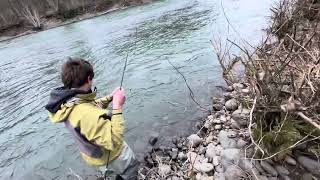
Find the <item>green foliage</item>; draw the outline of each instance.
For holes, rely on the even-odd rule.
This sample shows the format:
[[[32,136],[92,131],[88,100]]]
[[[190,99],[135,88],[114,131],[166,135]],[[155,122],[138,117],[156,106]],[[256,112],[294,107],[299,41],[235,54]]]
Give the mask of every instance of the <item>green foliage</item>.
[[[316,137],[320,135],[320,131],[311,125],[307,123],[295,120],[294,117],[285,117],[285,115],[282,115],[282,119],[278,122],[274,122],[274,125],[266,124],[264,120],[263,123],[258,123],[257,128],[253,129],[253,136],[256,142],[260,142],[260,145],[265,152],[265,156],[270,156],[276,153],[280,152],[279,156],[289,153],[291,153],[292,148],[289,148],[298,142],[308,135]],[[314,151],[320,154],[320,148],[315,148]],[[259,157],[262,154],[258,154]]]

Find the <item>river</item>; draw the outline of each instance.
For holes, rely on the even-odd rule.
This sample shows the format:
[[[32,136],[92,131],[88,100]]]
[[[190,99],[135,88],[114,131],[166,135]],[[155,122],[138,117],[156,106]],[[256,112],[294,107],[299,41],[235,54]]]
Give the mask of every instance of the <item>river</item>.
[[[87,167],[80,157],[73,140],[61,124],[52,124],[48,119],[44,106],[47,101],[50,90],[61,85],[59,74],[60,67],[67,56],[87,58],[94,66],[96,75],[94,81],[100,96],[105,95],[120,84],[121,73],[126,55],[130,55],[124,82],[127,94],[127,101],[125,107],[125,113],[127,128],[126,139],[140,158],[148,145],[147,141],[151,134],[160,134],[159,143],[170,142],[171,137],[175,135],[187,135],[191,130],[196,120],[204,116],[204,112],[190,99],[189,92],[183,79],[172,67],[167,60],[171,61],[185,76],[195,95],[195,99],[204,107],[210,107],[210,97],[222,93],[215,87],[223,84],[220,66],[213,52],[210,42],[213,36],[237,38],[241,38],[255,45],[260,41],[263,35],[262,29],[267,26],[267,17],[272,3],[268,0],[223,0],[223,6],[219,0],[164,0],[150,4],[115,12],[102,16],[61,27],[0,43],[0,98],[1,102],[0,111],[0,179],[75,179],[70,171],[77,173],[85,179],[93,179],[97,173],[95,169]],[[234,28],[229,28],[223,9]]]

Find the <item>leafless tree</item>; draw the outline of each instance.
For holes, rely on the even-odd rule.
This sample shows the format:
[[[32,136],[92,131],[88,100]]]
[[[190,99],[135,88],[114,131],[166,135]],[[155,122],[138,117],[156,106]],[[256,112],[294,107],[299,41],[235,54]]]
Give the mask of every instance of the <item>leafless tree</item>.
[[[28,21],[34,28],[34,29],[38,29],[37,30],[42,28],[42,24],[40,15],[37,9],[31,5],[27,3],[22,2],[18,0],[9,0],[10,5],[14,13],[21,18],[22,18]]]

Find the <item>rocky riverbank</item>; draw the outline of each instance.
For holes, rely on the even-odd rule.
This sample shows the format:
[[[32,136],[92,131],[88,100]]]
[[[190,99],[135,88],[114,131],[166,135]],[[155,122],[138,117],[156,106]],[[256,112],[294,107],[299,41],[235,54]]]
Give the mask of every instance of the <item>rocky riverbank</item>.
[[[79,10],[79,12],[75,11],[71,12],[75,14],[70,18],[62,18],[57,15],[51,15],[46,17],[40,17],[39,22],[41,22],[41,27],[35,27],[27,23],[23,23],[15,25],[9,27],[4,29],[0,29],[0,42],[5,41],[24,36],[35,33],[70,24],[104,15],[112,12],[125,9],[131,7],[152,2],[152,0],[134,0],[130,1],[124,1],[127,3],[114,3],[109,6],[92,7],[88,7],[86,11]]]
[[[172,137],[172,146],[156,146],[157,137],[151,138],[149,143],[153,146],[145,157],[145,163],[139,171],[139,179],[161,179],[180,180],[185,179],[208,180],[236,180],[240,179],[273,180],[286,180],[295,179],[312,180],[320,177],[320,163],[317,161],[301,154],[287,155],[282,159],[278,161],[272,158],[264,159],[254,159],[257,148],[252,143],[248,127],[251,110],[244,107],[239,101],[238,97],[249,97],[251,92],[246,84],[237,83],[228,87],[222,98],[213,98],[213,111],[201,124],[197,133],[192,134],[188,137]]]

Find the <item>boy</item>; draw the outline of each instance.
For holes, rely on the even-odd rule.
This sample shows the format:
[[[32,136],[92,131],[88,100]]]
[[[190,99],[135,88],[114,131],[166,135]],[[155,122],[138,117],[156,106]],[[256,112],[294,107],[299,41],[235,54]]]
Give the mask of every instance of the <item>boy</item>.
[[[94,76],[93,68],[89,62],[79,58],[69,58],[62,67],[61,77],[64,86],[53,90],[50,95],[49,103],[45,107],[49,112],[50,120],[55,123],[63,122],[73,136],[77,143],[82,157],[89,165],[104,168],[105,172],[105,176],[110,176],[117,175],[116,179],[132,180],[136,179],[138,163],[134,154],[128,145],[124,141],[124,119],[121,111],[125,101],[125,95],[123,89],[118,88],[110,95],[100,99],[96,99],[96,89],[92,91],[92,83]],[[106,109],[111,101],[113,105],[113,111],[108,113]]]

